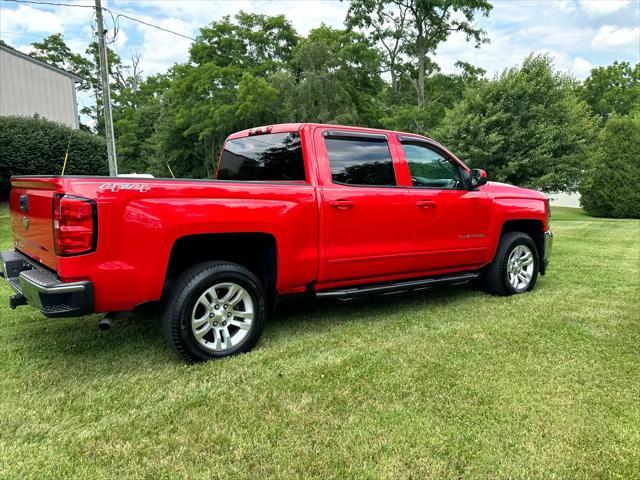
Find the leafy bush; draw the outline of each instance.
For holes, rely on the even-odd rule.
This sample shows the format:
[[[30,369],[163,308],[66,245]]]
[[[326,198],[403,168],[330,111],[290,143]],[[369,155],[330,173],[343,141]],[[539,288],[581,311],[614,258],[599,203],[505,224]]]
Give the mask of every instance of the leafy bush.
[[[640,218],[640,190],[637,183],[637,178],[640,171],[640,118],[622,117],[610,117],[600,135],[599,148],[596,156],[580,187],[581,203],[586,212],[594,216],[620,218]]]
[[[547,56],[529,56],[519,68],[508,69],[493,81],[482,82],[476,87],[467,88],[461,101],[448,111],[442,123],[433,136],[461,157],[469,166],[486,169],[490,179],[550,191],[575,191],[597,136],[597,124],[585,102],[577,98],[574,80],[554,70],[551,58]]]
[[[70,128],[48,120],[25,117],[0,117],[0,198],[7,198],[9,187],[9,179],[11,175],[61,175],[67,145],[69,145],[69,154],[65,174],[88,175],[106,175],[108,171],[105,142],[102,138],[92,134]]]

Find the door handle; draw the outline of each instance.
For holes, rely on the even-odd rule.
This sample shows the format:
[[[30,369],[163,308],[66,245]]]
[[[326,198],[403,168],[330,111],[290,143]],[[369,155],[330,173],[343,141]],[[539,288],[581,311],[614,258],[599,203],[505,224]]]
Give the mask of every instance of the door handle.
[[[336,199],[338,200],[330,201],[329,203],[331,207],[341,210],[346,210],[351,208],[354,206],[354,202],[351,201],[346,199]]]
[[[436,207],[436,202],[428,200],[419,200],[415,203],[418,207],[427,209]]]

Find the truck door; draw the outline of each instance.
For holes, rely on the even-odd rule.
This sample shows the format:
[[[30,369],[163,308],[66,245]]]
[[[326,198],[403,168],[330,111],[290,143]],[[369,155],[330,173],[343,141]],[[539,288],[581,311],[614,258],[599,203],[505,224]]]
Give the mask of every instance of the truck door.
[[[463,178],[464,172],[461,166],[445,152],[429,142],[418,139],[401,139],[402,151],[405,157],[411,178],[412,185],[409,191],[409,203],[413,205],[413,229],[415,236],[415,270],[427,274],[433,270],[467,268],[471,269],[482,264],[486,255],[491,214],[491,201],[481,189],[469,190]]]
[[[411,224],[415,215],[407,201],[408,189],[397,185],[395,169],[397,161],[392,158],[386,134],[327,129],[317,129],[314,134],[322,198],[321,213],[321,238],[322,258],[318,283],[351,281],[355,280],[359,283],[374,282],[376,278],[410,272],[412,268],[412,233]]]

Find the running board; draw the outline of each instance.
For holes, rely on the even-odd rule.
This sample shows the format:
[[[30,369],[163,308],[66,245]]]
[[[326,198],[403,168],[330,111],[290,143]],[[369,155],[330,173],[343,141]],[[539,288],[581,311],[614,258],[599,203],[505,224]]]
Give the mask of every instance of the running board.
[[[465,284],[480,277],[480,273],[476,272],[465,273],[434,277],[415,280],[380,284],[343,289],[320,291],[315,294],[317,298],[352,298],[357,296],[383,294],[400,293],[409,291],[426,289],[440,286]]]

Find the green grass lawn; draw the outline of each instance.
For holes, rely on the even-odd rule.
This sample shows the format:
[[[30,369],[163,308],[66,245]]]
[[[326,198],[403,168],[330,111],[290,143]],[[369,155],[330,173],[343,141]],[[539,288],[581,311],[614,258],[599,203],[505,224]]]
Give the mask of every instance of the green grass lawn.
[[[347,304],[325,303],[284,308],[268,325],[255,351],[232,359],[191,366],[181,364],[163,343],[155,316],[149,314],[124,320],[107,333],[97,331],[98,316],[70,319],[47,319],[27,306],[11,312],[6,304],[11,290],[3,284],[0,293],[0,478],[16,479],[79,478],[148,478],[221,479],[244,478],[501,478],[640,478],[640,221],[595,219],[569,209],[554,209],[552,223],[556,236],[550,270],[532,293],[500,299],[469,288],[448,289],[429,294],[368,299]],[[0,209],[0,247],[11,248],[7,208]]]

